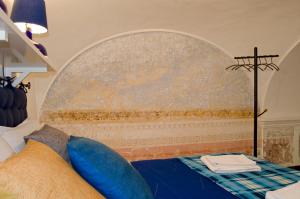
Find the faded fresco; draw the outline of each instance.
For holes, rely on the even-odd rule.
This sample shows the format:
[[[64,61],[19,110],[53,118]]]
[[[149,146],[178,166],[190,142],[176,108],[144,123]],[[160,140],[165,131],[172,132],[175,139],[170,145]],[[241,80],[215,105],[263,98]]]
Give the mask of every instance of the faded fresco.
[[[48,121],[56,120],[52,116],[58,116],[63,119],[62,113],[66,111],[66,119],[74,110],[74,116],[79,115],[103,121],[106,114],[109,120],[114,120],[130,118],[147,120],[148,116],[153,120],[157,114],[158,119],[166,118],[170,119],[175,118],[195,117],[209,115],[224,117],[243,117],[248,116],[251,109],[252,97],[251,86],[246,76],[241,72],[228,72],[223,69],[232,63],[232,59],[223,52],[209,43],[183,34],[164,32],[145,32],[121,36],[98,44],[86,51],[69,63],[59,75],[49,91],[43,107],[43,120]],[[95,112],[102,113],[100,118],[95,113],[87,114],[88,111]]]
[[[121,143],[114,145],[115,141],[119,143],[118,134],[110,135],[107,134],[119,132],[117,128],[108,132],[101,127],[110,124],[144,123],[151,122],[155,127],[158,122],[164,123],[168,129],[167,123],[195,121],[226,120],[224,124],[230,120],[249,119],[252,115],[252,86],[244,71],[225,71],[226,66],[233,64],[233,59],[223,51],[206,41],[182,33],[162,31],[144,31],[125,34],[100,42],[82,53],[70,62],[66,66],[57,77],[49,90],[41,111],[41,121],[54,125],[70,133],[77,133],[104,140],[117,147],[121,147]],[[136,133],[129,138],[134,141],[136,147],[143,145],[141,139],[153,139],[150,135]],[[236,136],[251,138],[251,134],[247,124]],[[160,135],[155,135],[156,140],[148,145],[163,145],[158,138],[165,136],[161,129]],[[126,144],[131,141],[126,137],[126,132],[121,132]],[[180,136],[182,131],[185,131],[185,135],[191,140],[187,131],[183,130],[172,136]],[[201,131],[195,127],[194,134]],[[178,137],[177,144],[183,143]],[[234,140],[235,136],[231,136],[229,140]],[[130,129],[131,133],[137,131]],[[236,128],[231,124],[232,129]],[[123,142],[122,146],[127,146]],[[173,144],[168,142],[168,146]]]
[[[280,123],[280,120],[275,122],[270,122],[264,127],[263,132],[264,136],[263,143],[263,156],[266,160],[287,166],[291,166],[298,165],[300,159],[297,158],[299,147],[298,143],[295,143],[295,140],[298,140],[297,136],[299,133],[296,127],[299,125],[299,121],[291,121],[287,122],[285,121]]]

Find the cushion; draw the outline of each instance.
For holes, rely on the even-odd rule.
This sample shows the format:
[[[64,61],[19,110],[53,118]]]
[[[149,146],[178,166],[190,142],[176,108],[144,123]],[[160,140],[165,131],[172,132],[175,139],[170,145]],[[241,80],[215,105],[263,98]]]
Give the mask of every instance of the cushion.
[[[30,140],[23,151],[0,164],[0,192],[5,192],[10,193],[16,196],[16,198],[29,199],[56,199],[60,198],[69,199],[80,199],[84,198],[91,199],[95,199],[104,198],[95,189],[84,181],[63,159],[48,146],[36,141]]]
[[[0,137],[0,162],[4,161],[5,160],[14,154],[14,152],[12,148]]]
[[[48,125],[45,125],[42,129],[35,131],[29,135],[24,137],[24,138],[26,142],[30,139],[41,142],[47,145],[53,149],[55,151],[63,158],[68,162],[69,162],[69,159],[67,151],[67,144],[69,137],[69,136],[62,131],[59,130]]]
[[[4,133],[3,133],[2,137],[10,146],[15,152],[19,152],[24,148],[25,144],[23,137],[24,136],[22,132],[22,128],[17,127],[15,128],[10,128]]]
[[[153,199],[152,193],[148,185],[140,174],[135,170],[133,166],[117,153],[105,145],[96,141],[86,138],[71,136],[68,145],[68,151],[71,162],[76,171],[93,186],[106,197],[110,199]]]
[[[31,120],[27,120],[25,121],[16,127],[12,128],[6,127],[0,127],[0,132],[2,132],[2,137],[10,146],[14,151],[18,153],[19,152],[25,147],[24,136],[28,135],[34,131],[34,130],[39,129],[41,125],[40,125],[38,121]]]
[[[1,135],[5,132],[10,130],[14,128],[4,126],[0,126],[0,135]]]

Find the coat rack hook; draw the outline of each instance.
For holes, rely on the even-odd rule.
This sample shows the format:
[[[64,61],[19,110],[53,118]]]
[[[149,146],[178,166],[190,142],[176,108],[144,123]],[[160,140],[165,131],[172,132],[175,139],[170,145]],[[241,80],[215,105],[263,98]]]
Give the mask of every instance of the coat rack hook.
[[[269,109],[265,109],[264,111],[257,115],[259,116],[256,117],[259,117],[265,114],[268,110]]]

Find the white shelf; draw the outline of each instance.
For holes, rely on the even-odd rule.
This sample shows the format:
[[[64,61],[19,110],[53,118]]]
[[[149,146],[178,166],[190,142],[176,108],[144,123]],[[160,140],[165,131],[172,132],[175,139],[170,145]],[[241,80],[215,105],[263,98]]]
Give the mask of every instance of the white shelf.
[[[31,40],[15,26],[8,16],[1,10],[0,11],[0,67],[1,71],[4,64],[4,70],[5,76],[10,76],[16,73],[20,73],[12,85],[17,86],[25,77],[31,73],[36,72],[45,72],[54,71],[53,67],[48,58],[41,54],[37,48],[33,44]],[[2,77],[2,71],[0,74]]]

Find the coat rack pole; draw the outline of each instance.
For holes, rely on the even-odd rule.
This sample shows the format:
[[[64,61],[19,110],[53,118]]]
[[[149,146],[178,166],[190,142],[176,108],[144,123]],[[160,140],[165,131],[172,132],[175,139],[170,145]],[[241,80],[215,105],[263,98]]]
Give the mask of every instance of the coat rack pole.
[[[272,60],[272,58],[277,57],[279,57],[279,55],[264,55],[258,56],[258,49],[256,46],[254,49],[254,56],[250,56],[234,57],[237,61],[237,64],[232,65],[226,68],[226,70],[237,70],[242,67],[246,69],[251,72],[254,71],[254,105],[253,103],[254,112],[253,116],[254,120],[254,127],[253,132],[254,130],[253,139],[253,156],[257,157],[257,151],[258,123],[258,117],[265,113],[267,109],[263,112],[264,113],[258,114],[258,69],[259,69],[264,72],[268,68],[272,70],[279,71],[279,67],[274,64]],[[243,60],[248,60],[249,64],[246,64],[245,61],[241,64],[238,61],[242,59]],[[260,63],[258,65],[258,59],[262,59],[260,58],[264,58],[266,61],[263,63],[259,60]],[[253,58],[254,62],[252,66],[250,63],[250,59],[252,60]],[[270,58],[271,58],[270,63],[265,59]],[[262,66],[266,66],[263,69]]]
[[[253,147],[254,149],[253,154],[256,158],[257,156],[257,142],[258,118],[257,119],[258,113],[258,51],[256,46],[254,49],[254,134]]]

